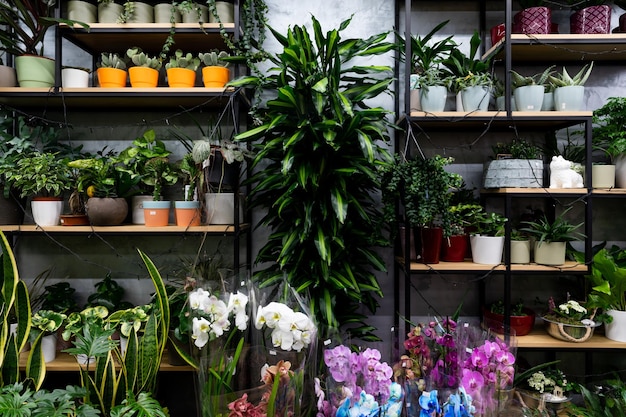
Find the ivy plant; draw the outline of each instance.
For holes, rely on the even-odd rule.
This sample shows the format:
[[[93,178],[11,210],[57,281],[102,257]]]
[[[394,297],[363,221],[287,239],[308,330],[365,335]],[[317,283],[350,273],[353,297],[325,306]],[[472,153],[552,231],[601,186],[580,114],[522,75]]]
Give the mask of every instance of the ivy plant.
[[[269,98],[257,111],[258,126],[236,136],[237,141],[250,141],[258,148],[252,166],[256,170],[249,180],[253,187],[250,198],[251,205],[267,211],[260,223],[271,230],[268,240],[261,249],[256,260],[263,267],[254,275],[261,287],[270,287],[285,281],[299,292],[308,295],[322,338],[341,328],[362,339],[376,339],[373,327],[365,323],[362,306],[375,313],[378,298],[382,294],[375,272],[385,270],[385,264],[374,248],[387,244],[378,225],[381,215],[372,194],[379,186],[376,173],[377,166],[391,159],[384,145],[390,141],[388,113],[384,108],[370,106],[365,102],[387,92],[393,80],[391,67],[367,64],[367,59],[393,50],[394,44],[386,41],[388,34],[383,33],[364,39],[342,39],[341,33],[350,25],[351,18],[342,22],[339,28],[324,33],[318,20],[312,18],[312,36],[304,26],[293,26],[285,36],[269,28],[283,49],[271,56],[272,70],[266,77],[249,76],[233,82],[234,86],[261,87]]]

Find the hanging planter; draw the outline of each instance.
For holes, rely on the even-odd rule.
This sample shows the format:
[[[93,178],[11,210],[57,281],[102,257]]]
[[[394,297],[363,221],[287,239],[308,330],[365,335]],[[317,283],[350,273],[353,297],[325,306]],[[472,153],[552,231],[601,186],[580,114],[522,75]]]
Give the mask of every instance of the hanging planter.
[[[596,6],[590,6],[574,12],[570,17],[570,32],[573,34],[607,34],[611,32],[611,7],[607,5],[600,5]]]

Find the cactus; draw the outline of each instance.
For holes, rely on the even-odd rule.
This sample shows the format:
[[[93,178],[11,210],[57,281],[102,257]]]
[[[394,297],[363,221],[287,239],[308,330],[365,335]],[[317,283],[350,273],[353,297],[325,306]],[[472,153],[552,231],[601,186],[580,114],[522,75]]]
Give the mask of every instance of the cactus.
[[[122,58],[116,53],[110,53],[104,52],[101,54],[100,67],[107,68],[113,68],[125,70],[127,67],[126,61]]]
[[[196,71],[201,63],[200,58],[194,56],[190,53],[184,54],[182,50],[178,49],[175,53],[175,55],[170,58],[169,62],[165,65],[166,69],[175,68],[186,68],[191,70]]]
[[[126,55],[132,62],[135,66],[139,66],[151,68],[158,70],[162,67],[162,61],[156,57],[151,57],[144,52],[138,47],[132,47],[127,50]]]
[[[224,58],[231,56],[225,51],[212,50],[212,51],[205,53],[200,53],[199,56],[200,61],[206,66],[217,66],[228,67],[230,62],[225,61]]]

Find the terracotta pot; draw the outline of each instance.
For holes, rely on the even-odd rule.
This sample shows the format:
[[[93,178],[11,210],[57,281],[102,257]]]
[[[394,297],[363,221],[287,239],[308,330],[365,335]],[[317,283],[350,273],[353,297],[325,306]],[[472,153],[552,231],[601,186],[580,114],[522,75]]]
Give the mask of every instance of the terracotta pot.
[[[611,7],[607,5],[602,5],[598,6],[591,6],[577,11],[570,16],[570,32],[573,34],[607,34],[611,32]]]
[[[551,10],[547,7],[532,7],[530,8],[524,9],[514,15],[512,31],[513,33],[536,34],[550,34],[552,29],[551,20]]]
[[[194,87],[195,83],[196,74],[193,70],[186,68],[171,68],[166,71],[167,75],[167,79],[169,87],[178,88],[187,88]]]
[[[147,227],[156,227],[167,226],[169,222],[170,201],[144,201],[143,205],[144,209],[145,225]]]
[[[60,221],[61,225],[66,226],[82,226],[90,224],[89,217],[85,214],[70,214],[68,215],[61,215]]]
[[[175,213],[176,225],[185,227],[192,226],[201,226],[201,214],[202,214],[199,201],[176,201],[174,204],[175,209]]]
[[[516,336],[520,336],[527,335],[534,327],[536,315],[534,311],[528,308],[523,308],[523,312],[527,315],[523,316],[510,316],[510,324],[509,331],[505,331],[504,320],[504,315],[491,312],[488,308],[483,308],[483,325],[495,332],[501,334],[508,334]]]
[[[128,71],[131,87],[140,88],[153,88],[158,85],[159,71],[153,68],[136,66],[134,67],[130,67]]]
[[[128,204],[124,198],[108,198],[90,197],[86,204],[86,210],[91,224],[97,226],[119,225],[125,220],[128,213]]]
[[[421,244],[421,258],[420,262],[427,264],[435,264],[439,263],[443,236],[443,229],[438,227],[433,227],[431,228],[416,228],[420,236],[416,236],[416,240],[419,240]]]
[[[205,87],[210,88],[223,88],[230,78],[230,73],[229,69],[224,67],[218,66],[206,66],[202,68],[203,82]]]
[[[100,87],[107,88],[119,88],[126,87],[127,83],[127,73],[125,70],[114,68],[97,68],[97,75]]]

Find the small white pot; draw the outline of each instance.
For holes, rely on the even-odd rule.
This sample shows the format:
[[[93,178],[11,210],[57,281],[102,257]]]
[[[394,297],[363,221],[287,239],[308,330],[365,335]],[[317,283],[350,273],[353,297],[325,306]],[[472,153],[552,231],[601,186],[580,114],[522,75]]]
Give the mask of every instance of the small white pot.
[[[207,224],[234,224],[234,193],[223,193],[205,193],[205,199]],[[243,221],[243,208],[240,198],[239,211],[239,220]]]
[[[617,310],[608,310],[605,312],[613,318],[612,323],[605,323],[605,334],[608,339],[620,342],[626,342],[626,312]]]
[[[51,361],[55,360],[56,356],[57,337],[56,333],[49,335],[43,336],[41,340],[41,348],[45,363],[51,362]]]
[[[592,167],[592,188],[597,189],[609,189],[615,187],[616,177],[616,169],[615,165],[609,165],[593,164]]]
[[[90,73],[84,70],[75,68],[62,68],[62,86],[65,88],[87,88],[89,85],[89,77]]]
[[[55,226],[59,224],[63,206],[63,202],[62,198],[57,200],[31,200],[31,207],[33,218],[36,224],[40,226]]]
[[[132,224],[145,224],[145,219],[143,203],[146,201],[150,201],[154,198],[150,195],[136,195],[131,198],[132,212]]]
[[[470,238],[470,242],[472,254],[472,259],[474,263],[492,265],[496,265],[501,264],[504,245],[504,236],[488,236],[472,235]]]

